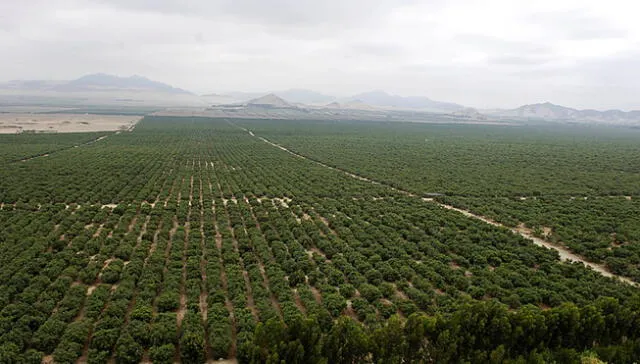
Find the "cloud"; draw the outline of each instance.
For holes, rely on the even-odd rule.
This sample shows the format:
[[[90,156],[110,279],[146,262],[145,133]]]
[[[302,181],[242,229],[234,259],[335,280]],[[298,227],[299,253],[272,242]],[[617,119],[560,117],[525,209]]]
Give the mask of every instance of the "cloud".
[[[639,63],[640,27],[635,16],[640,6],[623,0],[539,0],[535,2],[515,2],[511,0],[439,0],[426,2],[417,0],[207,0],[32,0],[28,1],[0,1],[0,47],[3,51],[3,65],[0,69],[0,79],[71,79],[87,73],[104,72],[123,75],[140,74],[198,92],[249,91],[270,89],[313,88],[328,94],[345,95],[379,88],[398,94],[414,94],[481,107],[511,107],[537,99],[588,107],[609,106],[633,104],[632,94],[640,93],[640,82],[626,82],[624,74],[637,81],[633,65]]]
[[[527,22],[539,27],[540,31],[548,33],[555,37],[573,40],[582,40],[601,39],[624,38],[628,35],[627,31],[621,28],[613,22],[583,10],[552,11],[533,13],[526,17]]]
[[[497,56],[488,58],[488,63],[496,65],[506,65],[521,66],[540,65],[548,63],[551,59],[547,57],[535,55],[531,56],[505,55],[503,56]]]
[[[507,39],[496,36],[473,33],[463,33],[455,35],[454,40],[469,47],[481,49],[491,52],[515,52],[538,53],[548,53],[552,52],[552,48],[543,42],[538,42]]]
[[[179,0],[113,0],[100,2],[106,5],[138,12],[169,14],[173,15],[178,14],[190,17],[197,17],[212,20],[231,21],[245,25],[260,25],[264,31],[279,33],[287,33],[296,32],[298,36],[314,31],[320,31],[330,33],[338,33],[382,20],[392,9],[416,3],[419,0],[379,0],[374,2],[366,0],[327,0],[323,1],[301,0],[214,0],[210,1],[198,0],[186,2]]]

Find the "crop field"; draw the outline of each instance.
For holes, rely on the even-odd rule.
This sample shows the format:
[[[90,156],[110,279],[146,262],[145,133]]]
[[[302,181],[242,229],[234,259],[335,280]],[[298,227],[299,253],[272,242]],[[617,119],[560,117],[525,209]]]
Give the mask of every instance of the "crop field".
[[[0,135],[0,165],[7,163],[22,161],[26,161],[34,158],[47,156],[58,151],[94,142],[99,139],[105,137],[111,133],[100,132],[95,133],[67,133],[58,135],[50,134]]]
[[[247,120],[244,124],[280,144],[316,160],[424,196],[429,196],[513,227],[523,226],[561,246],[565,246],[594,262],[603,264],[612,272],[640,281],[640,156],[640,130],[615,128],[575,126],[480,126],[349,123],[338,124],[281,122],[277,124],[261,124]]]
[[[243,363],[558,362],[577,362],[592,354],[613,362],[633,362],[640,357],[640,295],[637,287],[614,277],[618,275],[638,280],[640,226],[633,216],[640,216],[640,131],[561,129],[550,133],[535,127],[274,121],[158,116],[147,116],[131,131],[104,134],[22,135],[0,138],[0,363],[173,363],[201,363],[224,359]],[[606,267],[610,278],[578,262],[561,261],[557,251],[538,246],[509,228],[521,226]],[[499,226],[448,208],[447,203],[504,224]]]

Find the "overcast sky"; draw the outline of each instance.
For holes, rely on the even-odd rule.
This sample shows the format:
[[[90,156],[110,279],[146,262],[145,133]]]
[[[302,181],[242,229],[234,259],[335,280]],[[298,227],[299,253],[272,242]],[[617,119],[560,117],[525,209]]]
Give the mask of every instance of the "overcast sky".
[[[438,100],[456,102],[475,107],[515,107],[521,104],[548,101],[574,107],[640,109],[640,4],[629,0],[331,0],[0,0],[0,80],[25,79],[73,79],[88,73],[103,72],[124,76],[138,74],[196,92],[261,91],[294,88],[306,88],[340,96],[378,89],[402,95],[422,95]]]

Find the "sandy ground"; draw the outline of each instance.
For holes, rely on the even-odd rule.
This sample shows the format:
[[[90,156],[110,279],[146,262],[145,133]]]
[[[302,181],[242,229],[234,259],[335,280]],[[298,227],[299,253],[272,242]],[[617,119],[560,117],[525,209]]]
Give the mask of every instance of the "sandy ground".
[[[138,116],[106,115],[80,114],[40,114],[18,113],[0,113],[0,134],[13,134],[27,131],[68,133],[73,132],[84,132],[125,130],[130,128],[142,118]]]

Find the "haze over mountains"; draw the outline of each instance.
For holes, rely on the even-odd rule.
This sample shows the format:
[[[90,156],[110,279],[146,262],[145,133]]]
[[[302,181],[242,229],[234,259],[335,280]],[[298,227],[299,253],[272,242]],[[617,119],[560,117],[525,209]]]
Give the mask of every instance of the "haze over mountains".
[[[83,76],[75,80],[67,81],[50,81],[34,80],[30,81],[14,80],[0,85],[0,88],[22,90],[71,92],[114,91],[124,90],[131,91],[143,91],[164,92],[176,94],[193,94],[185,90],[163,83],[151,80],[145,77],[136,75],[128,77],[122,77],[100,73]]]
[[[553,104],[549,102],[524,105],[514,109],[478,110],[452,102],[436,101],[423,96],[405,96],[395,95],[379,90],[361,93],[348,97],[337,97],[306,89],[290,89],[264,93],[248,92],[234,92],[199,95],[177,87],[136,75],[127,77],[122,77],[97,72],[71,81],[15,80],[0,84],[0,103],[4,104],[33,102],[54,99],[58,102],[84,102],[94,102],[98,100],[104,103],[115,103],[126,102],[138,104],[175,105],[205,107],[215,105],[227,105],[237,108],[245,107],[270,109],[351,110],[374,110],[378,112],[411,111],[446,114],[458,117],[476,120],[541,120],[565,122],[582,122],[616,124],[640,124],[640,111],[598,110],[580,110]]]
[[[512,110],[502,110],[484,111],[488,115],[501,118],[534,119],[539,119],[561,121],[591,122],[606,123],[632,124],[640,122],[640,110],[627,111],[613,110],[600,111],[591,109],[583,110],[579,110],[546,102],[542,103],[524,105]]]

